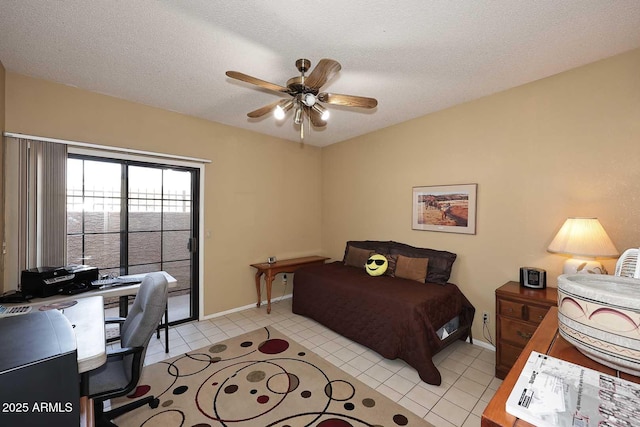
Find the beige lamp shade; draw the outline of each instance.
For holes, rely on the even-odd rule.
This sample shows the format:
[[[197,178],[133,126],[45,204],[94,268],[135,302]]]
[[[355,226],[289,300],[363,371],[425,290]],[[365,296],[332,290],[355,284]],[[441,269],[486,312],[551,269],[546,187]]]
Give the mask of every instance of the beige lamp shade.
[[[565,254],[588,257],[616,257],[620,254],[600,223],[597,218],[568,218],[558,232],[553,240],[548,247],[548,251],[554,253]]]
[[[597,218],[568,218],[556,235],[547,250],[554,253],[573,255],[570,259],[566,260],[563,269],[563,274],[579,274],[583,273],[600,274],[607,274],[605,267],[594,258],[598,257],[617,257],[619,253]]]

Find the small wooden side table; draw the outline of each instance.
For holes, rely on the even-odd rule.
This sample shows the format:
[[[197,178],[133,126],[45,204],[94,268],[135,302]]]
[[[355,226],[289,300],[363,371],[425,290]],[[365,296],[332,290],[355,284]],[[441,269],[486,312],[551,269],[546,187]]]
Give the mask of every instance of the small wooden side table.
[[[260,307],[261,303],[261,291],[260,280],[262,275],[264,274],[265,278],[267,297],[267,313],[271,313],[271,299],[272,283],[276,275],[280,273],[293,273],[299,268],[305,266],[323,264],[329,257],[312,256],[298,258],[280,260],[274,263],[266,263],[251,264],[251,266],[257,269],[255,280],[257,295],[257,307]]]
[[[506,410],[506,402],[514,387],[532,351],[535,351],[610,375],[619,377],[640,384],[640,378],[600,364],[584,355],[574,346],[562,338],[558,331],[558,314],[557,307],[551,307],[546,315],[491,400],[483,412],[481,422],[481,427],[533,427],[531,424],[510,414]]]

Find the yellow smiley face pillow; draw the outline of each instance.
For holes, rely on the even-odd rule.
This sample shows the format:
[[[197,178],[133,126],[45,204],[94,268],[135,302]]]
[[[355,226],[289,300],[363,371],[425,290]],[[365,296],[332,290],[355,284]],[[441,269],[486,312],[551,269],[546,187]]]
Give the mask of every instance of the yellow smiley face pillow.
[[[365,268],[368,274],[372,276],[378,276],[383,275],[386,271],[388,267],[388,262],[386,257],[379,254],[375,254],[368,258],[366,263]]]

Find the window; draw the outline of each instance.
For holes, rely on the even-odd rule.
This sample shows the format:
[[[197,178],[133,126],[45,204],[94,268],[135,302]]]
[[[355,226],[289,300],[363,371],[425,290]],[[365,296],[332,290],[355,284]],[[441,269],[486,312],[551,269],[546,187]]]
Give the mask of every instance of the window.
[[[170,290],[169,317],[171,321],[198,319],[197,293],[198,263],[196,239],[198,233],[199,169],[126,160],[98,158],[70,153],[67,162],[67,262],[74,264],[88,264],[99,268],[101,274],[123,275],[162,270],[166,271],[177,279],[178,287]],[[170,302],[179,298],[180,302]]]

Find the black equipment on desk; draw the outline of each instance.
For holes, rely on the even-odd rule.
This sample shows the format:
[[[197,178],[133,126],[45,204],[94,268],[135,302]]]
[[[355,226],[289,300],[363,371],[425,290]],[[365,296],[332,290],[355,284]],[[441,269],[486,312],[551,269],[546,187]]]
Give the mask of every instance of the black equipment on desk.
[[[48,311],[33,311],[29,313],[0,319],[0,334],[5,344],[0,354],[0,400],[3,406],[0,411],[0,426],[78,426],[80,421],[80,394],[76,339],[72,326],[66,317],[56,309]]]
[[[73,265],[62,267],[42,267],[34,268],[22,271],[21,278],[21,288],[22,294],[26,297],[47,297],[59,294],[74,294],[90,290],[92,289],[91,282],[97,279],[99,274],[98,268],[85,265]]]

